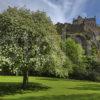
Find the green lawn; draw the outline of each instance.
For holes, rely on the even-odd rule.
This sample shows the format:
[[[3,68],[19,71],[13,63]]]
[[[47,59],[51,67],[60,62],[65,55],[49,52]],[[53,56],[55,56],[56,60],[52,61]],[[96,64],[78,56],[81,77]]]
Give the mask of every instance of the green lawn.
[[[22,77],[6,76],[0,76],[0,100],[100,100],[100,83],[84,81],[67,80],[62,79],[58,79],[39,77],[30,77],[29,81],[32,84],[29,85],[28,90],[22,91],[24,90],[20,90],[21,80],[22,82]],[[31,88],[30,89],[30,85],[33,87]]]

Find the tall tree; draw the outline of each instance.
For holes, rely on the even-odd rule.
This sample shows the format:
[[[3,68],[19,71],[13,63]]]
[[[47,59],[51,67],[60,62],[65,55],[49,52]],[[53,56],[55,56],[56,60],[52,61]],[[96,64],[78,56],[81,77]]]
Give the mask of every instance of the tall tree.
[[[61,52],[60,43],[61,41],[58,34],[57,33],[55,28],[50,19],[51,18],[48,18],[44,12],[36,11],[38,12],[31,12],[28,10],[24,9],[20,8],[22,9],[13,8],[9,7],[9,9],[1,14],[0,15],[0,49],[1,55],[7,59],[9,59],[11,63],[11,66],[17,66],[15,67],[21,69],[21,70],[23,74],[23,88],[27,88],[26,87],[28,83],[28,69],[29,71],[30,67],[34,67],[37,70],[43,70],[44,69],[50,73],[52,73],[58,75],[59,75],[60,70],[63,69],[63,62],[65,61],[65,57],[62,51]]]

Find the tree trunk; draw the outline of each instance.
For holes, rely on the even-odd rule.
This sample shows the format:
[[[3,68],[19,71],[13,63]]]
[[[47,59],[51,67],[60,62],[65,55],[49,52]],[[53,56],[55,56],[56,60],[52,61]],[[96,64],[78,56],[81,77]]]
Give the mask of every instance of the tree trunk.
[[[25,89],[27,88],[28,84],[28,70],[24,70],[26,71],[23,71],[23,81],[22,88]]]

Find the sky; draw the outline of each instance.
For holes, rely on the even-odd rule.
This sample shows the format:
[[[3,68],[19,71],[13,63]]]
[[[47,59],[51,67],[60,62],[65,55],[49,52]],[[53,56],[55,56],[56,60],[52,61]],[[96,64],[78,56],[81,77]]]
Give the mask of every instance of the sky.
[[[15,7],[13,6],[18,7],[24,7],[31,10],[32,11],[36,11],[38,10],[46,12],[48,16],[50,16],[52,21],[55,23],[60,22],[64,23],[65,22],[72,22],[73,18],[75,18],[79,15],[85,17],[92,17],[96,16],[97,20],[97,24],[100,24],[100,0],[0,0],[0,12],[1,12],[7,9],[9,7],[7,6]]]

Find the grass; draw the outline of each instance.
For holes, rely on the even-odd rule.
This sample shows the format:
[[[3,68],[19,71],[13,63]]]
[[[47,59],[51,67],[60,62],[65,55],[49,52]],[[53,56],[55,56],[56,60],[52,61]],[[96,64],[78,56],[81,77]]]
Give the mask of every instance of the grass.
[[[30,82],[29,86],[28,86],[27,90],[21,90],[21,87],[22,77],[8,76],[0,76],[0,100],[100,100],[100,83],[84,81],[69,80],[63,79],[52,78],[38,77],[31,77],[29,78]]]

